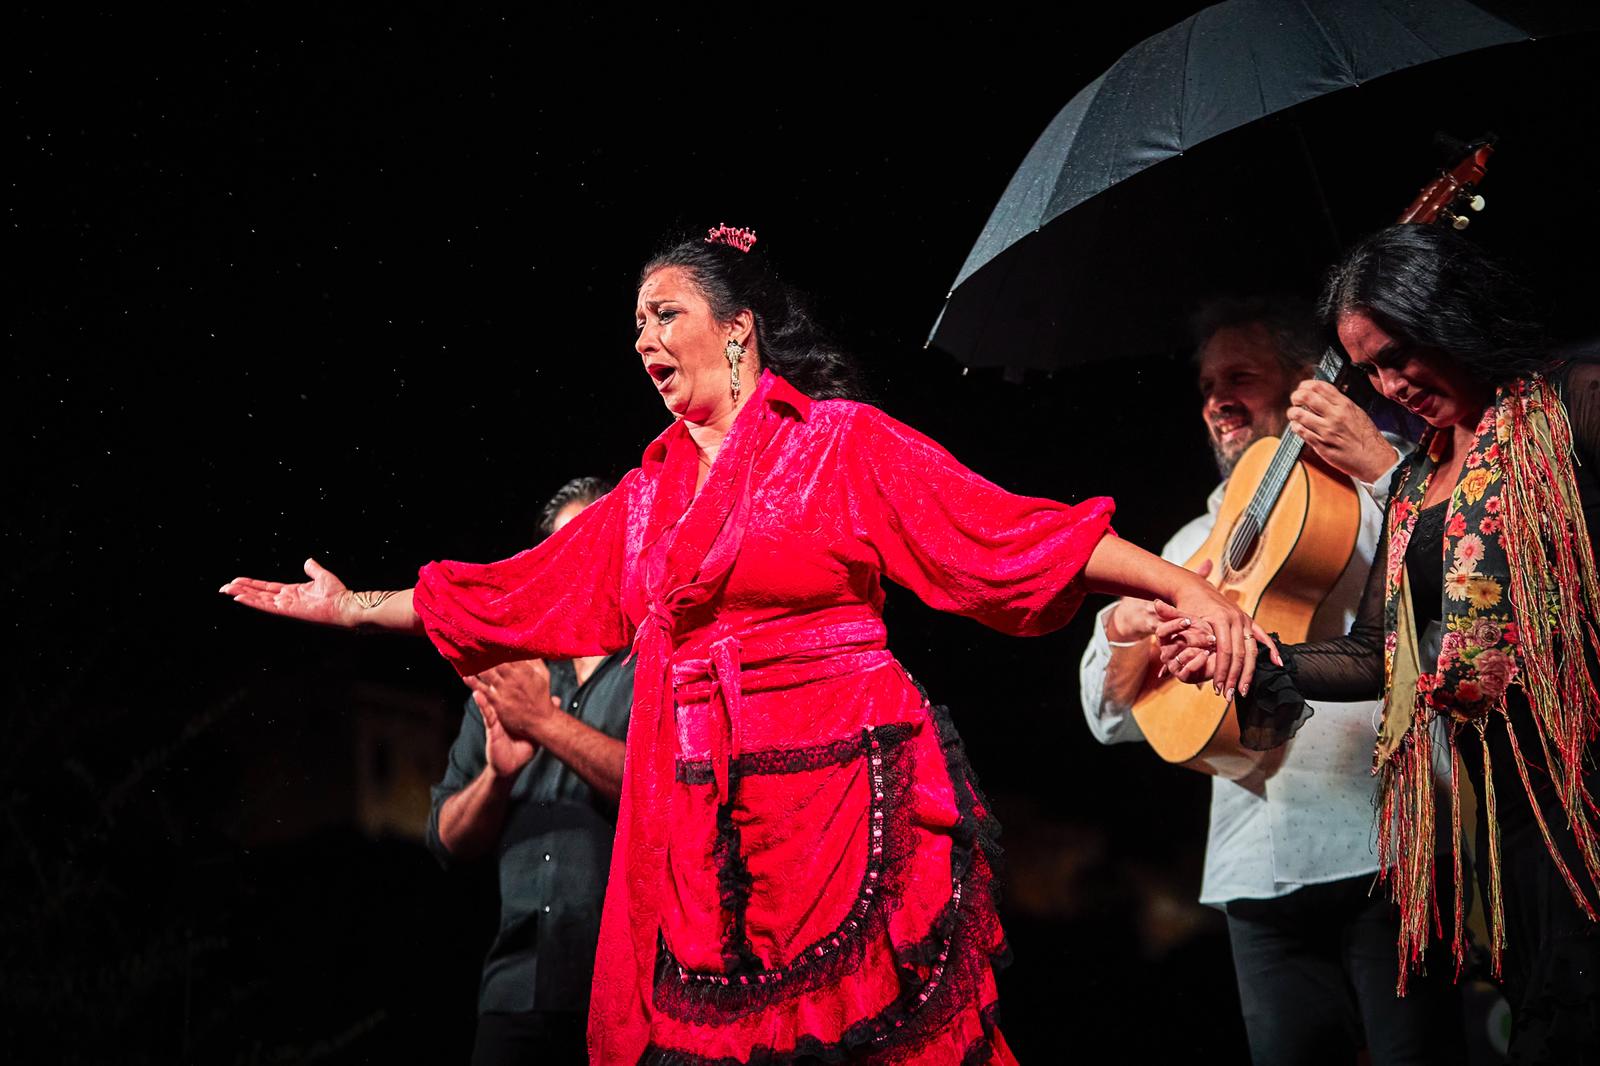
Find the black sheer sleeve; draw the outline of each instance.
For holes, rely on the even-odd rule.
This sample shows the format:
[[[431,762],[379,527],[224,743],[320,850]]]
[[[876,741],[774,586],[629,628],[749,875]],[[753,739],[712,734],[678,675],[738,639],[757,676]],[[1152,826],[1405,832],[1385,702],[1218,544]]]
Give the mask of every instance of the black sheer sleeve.
[[[1270,662],[1264,652],[1259,656],[1250,694],[1241,697],[1236,705],[1241,746],[1263,752],[1285,744],[1313,714],[1306,700],[1353,701],[1380,697],[1385,679],[1383,656],[1383,566],[1375,565],[1370,572],[1353,626],[1348,636],[1322,641],[1280,646],[1285,668],[1280,669]],[[1388,531],[1386,526],[1379,539],[1376,560],[1387,558]]]
[[[1299,693],[1309,700],[1348,701],[1376,699],[1382,697],[1385,681],[1384,652],[1384,602],[1385,562],[1388,554],[1389,530],[1386,518],[1356,617],[1347,636],[1290,646],[1285,649],[1285,659]],[[1393,486],[1398,488],[1403,479],[1398,471]]]

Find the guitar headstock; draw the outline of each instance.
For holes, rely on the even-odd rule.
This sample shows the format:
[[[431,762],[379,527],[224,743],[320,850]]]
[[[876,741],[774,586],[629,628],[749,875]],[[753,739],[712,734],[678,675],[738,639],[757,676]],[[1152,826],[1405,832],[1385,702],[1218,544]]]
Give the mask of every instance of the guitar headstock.
[[[1487,163],[1494,150],[1492,137],[1487,137],[1471,144],[1456,146],[1456,162],[1423,188],[1414,201],[1399,217],[1398,222],[1425,224],[1437,221],[1447,222],[1457,230],[1466,229],[1474,213],[1483,210],[1486,201],[1475,190],[1486,174]]]
[[[1494,138],[1492,134],[1470,143],[1463,143],[1440,133],[1436,139],[1455,161],[1424,188],[1396,220],[1398,224],[1414,224],[1447,223],[1457,230],[1463,230],[1469,225],[1473,214],[1484,210],[1485,200],[1476,190],[1486,174],[1487,163],[1494,150]],[[1347,374],[1348,364],[1342,352],[1330,344],[1319,363],[1317,377],[1334,384],[1348,393],[1355,383]]]

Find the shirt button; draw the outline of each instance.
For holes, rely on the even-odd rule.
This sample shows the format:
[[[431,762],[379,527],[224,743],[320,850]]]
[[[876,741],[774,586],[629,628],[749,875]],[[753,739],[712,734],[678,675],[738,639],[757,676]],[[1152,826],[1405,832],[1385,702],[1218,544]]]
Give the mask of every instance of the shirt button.
[[[550,905],[545,905],[543,909],[545,913],[550,913],[551,909]]]
[[[552,857],[550,853],[545,853],[543,857],[544,861],[548,862],[551,861]]]

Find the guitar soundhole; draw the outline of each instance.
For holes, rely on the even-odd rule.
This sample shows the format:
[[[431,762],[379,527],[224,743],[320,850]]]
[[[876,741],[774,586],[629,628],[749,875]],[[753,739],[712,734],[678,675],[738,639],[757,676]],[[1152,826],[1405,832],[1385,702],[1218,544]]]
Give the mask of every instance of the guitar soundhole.
[[[1249,562],[1256,548],[1261,531],[1261,525],[1253,514],[1246,512],[1240,519],[1230,536],[1224,558],[1226,570],[1236,572],[1243,569]]]

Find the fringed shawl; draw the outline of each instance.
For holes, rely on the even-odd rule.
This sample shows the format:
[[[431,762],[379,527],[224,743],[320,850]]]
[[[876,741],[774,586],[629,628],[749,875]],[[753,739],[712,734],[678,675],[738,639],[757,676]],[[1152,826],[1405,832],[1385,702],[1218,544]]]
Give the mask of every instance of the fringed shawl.
[[[1574,475],[1571,431],[1565,408],[1548,380],[1534,375],[1502,387],[1484,414],[1452,495],[1443,540],[1442,642],[1437,663],[1420,663],[1405,557],[1426,491],[1442,456],[1443,434],[1427,439],[1390,502],[1385,597],[1387,702],[1374,757],[1379,777],[1379,854],[1401,912],[1400,989],[1403,993],[1408,969],[1420,962],[1438,913],[1435,880],[1434,721],[1444,721],[1450,769],[1455,915],[1453,943],[1458,973],[1464,957],[1464,874],[1460,840],[1461,741],[1474,734],[1483,751],[1488,845],[1490,954],[1498,976],[1505,942],[1497,812],[1487,730],[1505,728],[1517,769],[1550,854],[1581,910],[1596,918],[1590,892],[1600,885],[1600,841],[1594,821],[1596,808],[1584,785],[1587,749],[1600,723],[1600,704],[1590,656],[1600,649],[1594,623],[1600,615],[1600,585]],[[1580,884],[1552,838],[1507,713],[1507,693],[1516,686],[1525,694],[1548,773],[1588,874],[1589,892]]]

